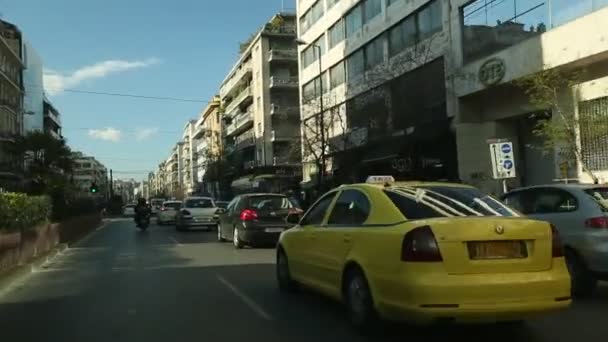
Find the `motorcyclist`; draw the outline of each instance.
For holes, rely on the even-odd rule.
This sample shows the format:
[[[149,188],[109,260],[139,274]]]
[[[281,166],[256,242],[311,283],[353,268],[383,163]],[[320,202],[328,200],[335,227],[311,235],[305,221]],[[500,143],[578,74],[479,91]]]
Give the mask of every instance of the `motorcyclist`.
[[[135,223],[138,223],[140,218],[150,214],[151,211],[149,207],[145,198],[139,198],[137,204],[135,208],[135,215],[134,219]]]

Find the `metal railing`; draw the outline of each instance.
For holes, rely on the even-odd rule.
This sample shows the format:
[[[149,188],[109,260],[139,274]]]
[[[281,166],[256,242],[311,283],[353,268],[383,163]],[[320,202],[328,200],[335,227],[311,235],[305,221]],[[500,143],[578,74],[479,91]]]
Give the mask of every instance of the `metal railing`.
[[[275,76],[271,76],[270,79],[270,87],[298,87],[299,78],[296,76],[287,77]]]

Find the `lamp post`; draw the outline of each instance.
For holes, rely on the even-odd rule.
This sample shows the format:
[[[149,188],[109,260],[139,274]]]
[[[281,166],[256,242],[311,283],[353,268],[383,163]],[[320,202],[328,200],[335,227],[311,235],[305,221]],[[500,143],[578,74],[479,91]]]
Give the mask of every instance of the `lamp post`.
[[[327,145],[325,133],[324,112],[323,89],[323,83],[322,60],[322,51],[321,47],[317,44],[310,44],[303,40],[298,38],[294,41],[299,45],[304,46],[311,46],[316,49],[318,55],[319,77],[319,89],[320,97],[319,95],[320,118],[319,128],[320,130],[321,150],[320,163],[321,168],[319,176],[319,186],[323,185],[325,180],[326,164],[326,145]]]

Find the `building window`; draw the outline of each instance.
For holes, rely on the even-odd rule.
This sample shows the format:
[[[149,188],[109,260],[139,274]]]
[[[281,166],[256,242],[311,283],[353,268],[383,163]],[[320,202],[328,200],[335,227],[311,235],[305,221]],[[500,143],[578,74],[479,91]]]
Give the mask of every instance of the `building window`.
[[[323,17],[324,13],[324,2],[323,0],[319,0],[312,6],[311,13],[312,17],[311,18],[311,26],[315,23],[321,18]]]
[[[325,35],[323,34],[312,43],[313,46],[319,46],[321,51],[321,55],[324,55],[326,50],[325,37]],[[315,47],[315,57],[314,61],[316,61],[318,58],[318,48]]]
[[[347,14],[345,18],[346,32],[346,37],[348,38],[353,37],[355,33],[361,29],[362,25],[362,10],[361,5],[357,5]]]
[[[351,81],[356,79],[364,73],[365,68],[364,57],[364,53],[362,49],[360,49],[348,57],[347,61],[348,75],[348,80]]]
[[[342,84],[345,82],[345,72],[344,63],[343,61],[333,66],[330,70],[330,85],[331,89],[333,89]]]
[[[435,0],[428,5],[424,8],[418,13],[418,20],[420,36],[420,40],[425,39],[442,30],[442,6],[440,1]]]
[[[327,10],[331,9],[332,8],[341,0],[327,0]]]
[[[314,48],[311,46],[309,46],[303,50],[301,54],[301,61],[302,67],[303,69],[307,67],[314,62],[315,54]]]
[[[401,1],[402,0],[387,0],[387,7],[391,6],[392,5]]]
[[[313,99],[314,99],[315,95],[315,87],[317,80],[318,79],[314,79],[305,84],[302,89],[302,98],[304,103],[308,102]]]
[[[344,27],[344,21],[340,18],[329,30],[329,49],[331,49],[344,40],[345,36]]]
[[[262,124],[260,121],[258,124],[258,136],[262,136],[263,133]]]
[[[310,8],[305,14],[301,16],[299,20],[300,26],[300,35],[301,35],[307,31],[310,26],[311,12]]]
[[[384,35],[381,35],[366,45],[364,50],[365,52],[365,69],[369,70],[378,65],[384,62]]]
[[[417,39],[416,20],[416,16],[410,16],[392,28],[389,33],[389,52],[391,56],[393,56],[401,52],[406,49],[406,48],[415,44]]]
[[[364,3],[364,23],[368,23],[382,12],[382,1],[380,0],[366,0]]]

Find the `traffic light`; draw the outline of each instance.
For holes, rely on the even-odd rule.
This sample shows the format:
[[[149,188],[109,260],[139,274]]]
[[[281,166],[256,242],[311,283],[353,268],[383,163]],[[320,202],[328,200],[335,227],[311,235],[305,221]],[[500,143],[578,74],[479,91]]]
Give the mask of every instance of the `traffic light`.
[[[90,192],[92,193],[96,193],[98,192],[98,188],[96,184],[97,183],[92,183],[90,187]]]

